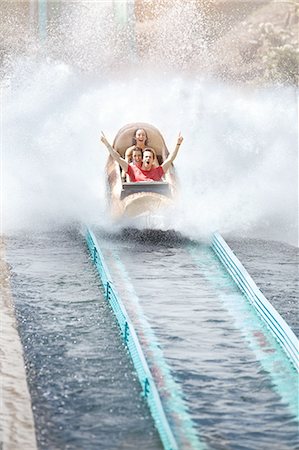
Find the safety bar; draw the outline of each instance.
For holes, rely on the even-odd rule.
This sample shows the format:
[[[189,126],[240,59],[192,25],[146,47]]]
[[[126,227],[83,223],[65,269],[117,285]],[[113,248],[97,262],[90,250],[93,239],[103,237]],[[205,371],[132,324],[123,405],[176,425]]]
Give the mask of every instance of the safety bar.
[[[299,341],[291,329],[285,321],[261,292],[249,274],[230,248],[221,235],[217,232],[214,232],[212,240],[212,247],[215,252],[225,267],[258,314],[261,319],[265,322],[268,328],[280,345],[297,371],[299,371]]]
[[[139,183],[133,182],[124,182],[122,185],[121,200],[129,195],[141,192],[148,192],[160,194],[170,197],[171,195],[171,190],[168,182],[137,182]]]
[[[101,281],[104,289],[106,299],[111,306],[116,317],[125,343],[129,351],[141,385],[142,386],[143,394],[147,402],[157,430],[165,450],[178,450],[178,446],[175,439],[165,414],[157,389],[141,347],[133,325],[123,304],[111,280],[111,277],[93,232],[87,228],[86,235],[87,245],[91,254],[94,263],[100,276]]]

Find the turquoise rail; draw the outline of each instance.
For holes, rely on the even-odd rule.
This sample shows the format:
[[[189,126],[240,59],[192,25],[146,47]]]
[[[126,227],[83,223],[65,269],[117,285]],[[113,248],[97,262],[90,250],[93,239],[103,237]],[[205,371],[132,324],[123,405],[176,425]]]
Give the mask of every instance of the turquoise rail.
[[[168,422],[154,381],[139,342],[137,335],[124,306],[112,283],[110,275],[102,254],[92,231],[88,229],[86,233],[87,244],[94,263],[100,276],[101,281],[104,288],[105,296],[112,308],[116,317],[125,343],[129,351],[140,382],[143,390],[143,394],[147,402],[156,427],[165,450],[177,450],[178,446]]]
[[[215,252],[225,267],[258,314],[265,323],[270,331],[281,346],[296,370],[299,371],[299,341],[289,326],[257,287],[255,283],[241,263],[232,251],[220,234],[217,232],[213,234],[212,243],[212,247]]]

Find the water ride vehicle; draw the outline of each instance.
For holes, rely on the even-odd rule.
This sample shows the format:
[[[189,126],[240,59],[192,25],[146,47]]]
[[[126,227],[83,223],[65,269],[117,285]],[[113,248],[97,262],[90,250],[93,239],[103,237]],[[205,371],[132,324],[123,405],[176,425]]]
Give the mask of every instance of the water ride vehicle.
[[[162,181],[133,182],[123,181],[121,169],[118,163],[109,155],[106,166],[106,179],[108,203],[109,203],[111,214],[114,219],[147,216],[153,214],[159,214],[164,210],[173,204],[176,191],[176,178],[175,169],[173,164],[164,176]],[[161,164],[165,161],[169,154],[163,136],[157,128],[147,123],[138,122],[125,125],[118,132],[115,137],[113,144],[113,148],[124,158],[126,149],[132,146],[132,139],[137,129],[145,129],[148,138],[147,146],[153,148],[156,152],[158,163]]]

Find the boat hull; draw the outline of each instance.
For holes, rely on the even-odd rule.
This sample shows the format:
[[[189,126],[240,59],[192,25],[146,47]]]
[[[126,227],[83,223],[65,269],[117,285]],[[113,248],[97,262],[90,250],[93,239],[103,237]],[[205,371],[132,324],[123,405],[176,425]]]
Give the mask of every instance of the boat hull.
[[[150,214],[153,213],[161,213],[173,204],[173,201],[167,197],[163,195],[151,192],[141,192],[132,194],[124,199],[122,202],[123,210],[123,215],[126,217],[135,217],[141,214],[146,213]]]

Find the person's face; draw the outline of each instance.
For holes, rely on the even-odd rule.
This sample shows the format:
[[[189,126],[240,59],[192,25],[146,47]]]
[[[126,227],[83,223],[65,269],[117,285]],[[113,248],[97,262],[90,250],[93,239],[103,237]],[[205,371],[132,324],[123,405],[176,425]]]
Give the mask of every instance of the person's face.
[[[144,130],[142,129],[138,129],[136,132],[135,137],[137,144],[138,142],[140,143],[144,143],[146,140],[146,134]]]
[[[153,156],[152,152],[148,151],[145,151],[143,154],[143,163],[145,167],[145,168],[150,169],[152,165],[154,160],[154,156]]]
[[[133,150],[132,157],[132,161],[137,165],[141,165],[142,161],[142,152],[139,150]]]

